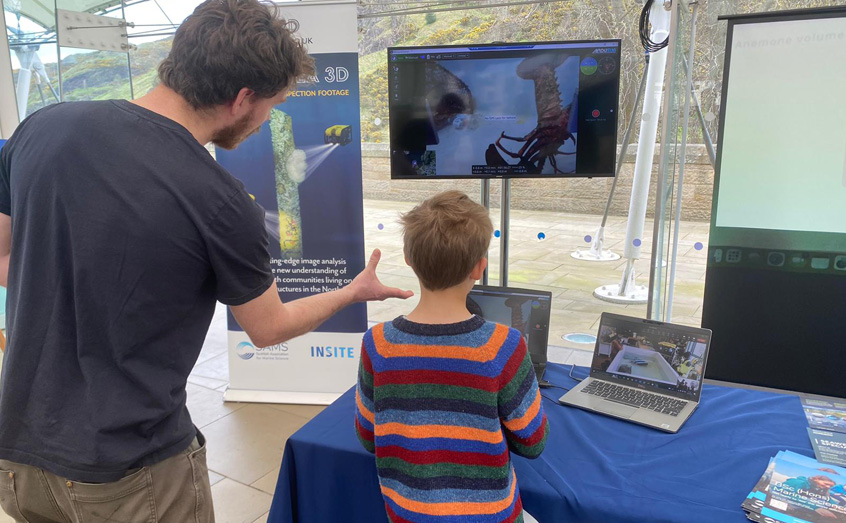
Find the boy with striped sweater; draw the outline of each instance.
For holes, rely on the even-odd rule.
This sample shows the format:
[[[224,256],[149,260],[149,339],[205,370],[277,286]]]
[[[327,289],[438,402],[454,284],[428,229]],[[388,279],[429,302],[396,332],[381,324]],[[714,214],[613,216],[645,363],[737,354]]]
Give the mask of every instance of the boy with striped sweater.
[[[535,374],[521,332],[471,315],[466,306],[467,295],[486,269],[486,255],[493,230],[487,211],[459,191],[449,191],[429,199],[402,217],[405,258],[421,282],[421,301],[411,314],[371,328],[364,337],[357,389],[356,431],[365,448],[376,455],[377,469],[389,519],[393,523],[523,523],[523,508],[509,452],[535,459],[543,449],[549,432]]]

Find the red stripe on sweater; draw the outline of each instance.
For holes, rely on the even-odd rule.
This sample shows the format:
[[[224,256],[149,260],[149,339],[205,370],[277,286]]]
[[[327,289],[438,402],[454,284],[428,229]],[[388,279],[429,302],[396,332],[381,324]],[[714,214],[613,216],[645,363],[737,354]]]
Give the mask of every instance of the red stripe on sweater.
[[[362,366],[364,370],[368,373],[372,375],[373,371],[372,363],[368,353],[366,349],[366,343],[362,342],[361,355]]]
[[[521,498],[518,494],[515,507],[512,513],[503,523],[514,523],[519,517],[523,512],[523,508]]]
[[[360,436],[364,439],[369,442],[375,442],[374,433],[362,426],[357,416],[355,422],[356,427],[359,432]]]
[[[426,451],[411,451],[398,446],[387,446],[377,448],[377,458],[398,458],[410,463],[420,465],[426,465],[444,463],[452,463],[471,466],[478,466],[501,467],[507,465],[509,458],[508,451],[495,455],[481,453],[450,451],[446,450]]]
[[[500,375],[500,380],[502,380],[502,387],[510,383],[514,378],[527,354],[527,348],[524,339],[521,337],[518,345],[505,365]]]
[[[386,510],[390,520],[393,523],[414,523],[401,517],[386,503]]]
[[[407,385],[428,384],[460,386],[482,390],[488,392],[498,392],[500,385],[500,377],[490,378],[471,374],[443,371],[419,370],[421,371],[386,371],[378,373],[375,377],[375,385],[378,386],[394,384]]]
[[[532,435],[525,439],[519,439],[520,443],[526,446],[532,446],[537,444],[542,441],[545,434],[545,430],[547,425],[547,419],[545,413],[543,419],[543,420],[539,427]]]

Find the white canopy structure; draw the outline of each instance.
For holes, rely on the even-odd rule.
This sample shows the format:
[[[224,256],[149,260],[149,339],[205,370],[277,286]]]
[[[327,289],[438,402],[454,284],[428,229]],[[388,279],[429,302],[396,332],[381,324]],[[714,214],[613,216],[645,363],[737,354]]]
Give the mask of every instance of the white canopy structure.
[[[17,109],[16,120],[21,120],[27,115],[30,92],[34,82],[42,97],[46,96],[56,101],[61,99],[61,80],[56,91],[38,53],[42,46],[57,45],[57,31],[56,3],[52,0],[1,0],[4,17],[4,36],[0,51],[5,56],[12,52],[21,66],[13,86],[11,78],[0,75],[3,93],[15,93],[15,100],[0,100],[0,107],[6,107],[0,115],[6,122],[3,131],[4,135],[10,134],[4,130],[9,126],[9,104],[14,104]],[[148,0],[69,0],[59,0],[58,7],[63,10],[102,15],[110,13],[132,5],[148,2]],[[0,65],[8,64],[8,60],[0,59]]]
[[[56,22],[54,2],[47,0],[4,0],[4,10],[18,14],[22,17],[34,22],[49,32],[55,32]],[[120,6],[121,0],[104,1],[100,0],[61,0],[60,8],[77,12],[100,13],[110,8]]]

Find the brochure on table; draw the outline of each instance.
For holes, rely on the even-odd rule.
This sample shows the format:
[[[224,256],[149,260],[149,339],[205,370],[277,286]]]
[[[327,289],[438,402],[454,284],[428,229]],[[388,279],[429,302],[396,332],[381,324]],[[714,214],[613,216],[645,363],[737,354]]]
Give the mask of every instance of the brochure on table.
[[[770,523],[775,522],[792,523],[841,522],[846,520],[846,468],[825,464],[806,456],[787,451],[782,451],[772,458],[764,474],[742,505],[750,520]]]

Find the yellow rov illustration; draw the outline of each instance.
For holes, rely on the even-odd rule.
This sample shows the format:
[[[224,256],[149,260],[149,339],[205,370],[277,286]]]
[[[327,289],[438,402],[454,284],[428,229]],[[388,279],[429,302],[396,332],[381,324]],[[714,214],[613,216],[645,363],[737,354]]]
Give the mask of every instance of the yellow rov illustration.
[[[350,125],[335,125],[326,129],[324,136],[324,142],[328,144],[348,145],[352,140],[352,130]]]

